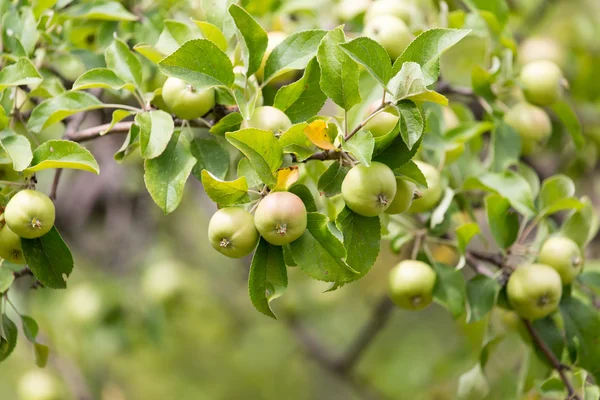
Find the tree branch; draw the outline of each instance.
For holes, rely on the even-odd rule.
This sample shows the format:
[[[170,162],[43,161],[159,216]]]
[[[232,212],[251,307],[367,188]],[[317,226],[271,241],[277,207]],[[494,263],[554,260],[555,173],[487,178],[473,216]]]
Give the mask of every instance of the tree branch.
[[[368,322],[363,326],[359,334],[347,350],[345,354],[338,363],[338,368],[341,372],[345,372],[351,370],[374,339],[387,323],[394,309],[394,305],[387,295],[384,295],[372,312]]]
[[[73,134],[69,135],[65,135],[65,140],[70,140],[76,142],[82,142],[95,139],[99,137],[104,130],[111,129],[106,133],[128,132],[132,125],[134,121],[129,121],[125,122],[120,122],[116,124],[111,128],[110,123],[96,126],[85,129]]]
[[[496,277],[495,276],[493,272],[481,265],[481,263],[479,259],[470,252],[467,252],[465,255],[468,266],[469,264],[477,274],[479,274],[492,278]]]
[[[565,372],[566,368],[560,361],[535,330],[530,321],[523,319],[523,321],[533,341],[540,349],[544,355],[552,365],[554,369],[556,369],[568,392],[568,400],[581,400],[581,397],[576,392],[571,382]]]

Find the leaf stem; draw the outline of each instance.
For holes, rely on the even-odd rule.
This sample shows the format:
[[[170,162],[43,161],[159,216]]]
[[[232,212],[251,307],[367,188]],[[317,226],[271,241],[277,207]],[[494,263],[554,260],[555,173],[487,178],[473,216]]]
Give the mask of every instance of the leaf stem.
[[[114,104],[110,103],[112,104],[103,104],[103,107],[106,108],[113,108],[129,110],[137,113],[141,113],[145,111],[144,110],[140,108],[135,107],[123,104]]]
[[[384,102],[376,109],[364,120],[357,126],[353,129],[353,131],[348,134],[344,137],[344,141],[347,141],[351,138],[363,128],[369,121],[371,119],[378,114],[384,110],[385,108],[393,103],[392,101],[386,101],[388,102]]]

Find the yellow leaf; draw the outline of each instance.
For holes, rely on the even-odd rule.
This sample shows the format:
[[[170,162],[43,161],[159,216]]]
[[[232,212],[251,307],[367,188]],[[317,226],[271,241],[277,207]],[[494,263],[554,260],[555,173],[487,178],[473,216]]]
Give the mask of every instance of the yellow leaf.
[[[272,191],[286,191],[290,187],[297,181],[299,177],[299,173],[298,166],[289,166],[291,167],[284,168],[277,171],[277,182]]]
[[[317,120],[310,123],[304,130],[304,132],[311,142],[320,148],[326,150],[332,150],[336,148],[333,144],[333,140],[330,136],[328,132],[327,126],[327,122],[323,120]]]

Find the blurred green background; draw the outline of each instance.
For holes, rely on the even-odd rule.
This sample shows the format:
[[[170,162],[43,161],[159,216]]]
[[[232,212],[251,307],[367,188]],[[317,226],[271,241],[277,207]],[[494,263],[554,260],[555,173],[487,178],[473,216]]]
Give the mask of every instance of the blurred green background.
[[[12,357],[0,365],[1,399],[19,399],[19,390],[55,385],[61,399],[143,400],[174,399],[360,399],[364,398],[445,400],[455,398],[458,378],[473,366],[484,338],[485,322],[469,325],[455,320],[437,304],[417,313],[397,310],[360,359],[350,381],[321,366],[307,351],[306,334],[331,353],[339,356],[351,344],[386,291],[388,270],[400,259],[385,243],[377,263],[365,278],[331,293],[322,293],[329,288],[291,267],[287,293],[273,304],[279,320],[270,319],[254,310],[246,294],[249,259],[229,260],[212,249],[207,240],[207,223],[215,208],[197,181],[190,179],[181,207],[165,218],[144,191],[141,165],[134,163],[118,166],[111,157],[121,144],[122,136],[104,138],[89,146],[101,165],[102,176],[93,178],[83,173],[65,174],[60,187],[57,224],[74,253],[77,264],[66,291],[30,290],[26,278],[8,296],[21,312],[35,318],[40,326],[40,341],[51,346],[49,367],[41,371],[34,366],[31,344],[21,339]],[[596,0],[510,0],[514,29],[521,39],[533,36],[546,38],[547,49],[538,42],[533,48],[556,56],[571,83],[571,95],[592,144],[579,155],[556,137],[547,152],[530,161],[542,171],[567,173],[578,182],[578,192],[597,198],[596,164],[600,134],[600,39],[600,3]],[[252,12],[258,14],[267,27],[291,32],[320,25],[328,29],[344,22],[352,29],[361,30],[361,13],[346,21],[337,13],[360,0],[329,1],[246,1],[241,2]],[[517,332],[508,332],[505,340],[495,349],[486,370],[492,388],[488,399],[515,399],[521,360],[529,355]],[[171,16],[185,20],[190,2],[144,2],[125,2],[129,8],[159,6]],[[460,69],[471,64],[472,48],[467,47],[446,57],[445,63]],[[439,2],[414,0],[426,24],[439,7]],[[40,174],[40,190],[48,190],[53,176]],[[462,77],[447,70],[446,78],[460,85]],[[502,331],[501,316],[493,315],[492,325]],[[538,19],[536,13],[543,2],[550,3]],[[459,1],[448,1],[450,7],[462,7]],[[598,254],[598,242],[591,245],[592,254]],[[453,257],[440,250],[439,257]]]

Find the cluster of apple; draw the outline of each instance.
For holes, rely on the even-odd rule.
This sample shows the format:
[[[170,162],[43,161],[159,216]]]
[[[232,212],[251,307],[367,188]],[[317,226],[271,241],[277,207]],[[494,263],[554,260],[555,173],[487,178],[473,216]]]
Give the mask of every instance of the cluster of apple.
[[[521,140],[522,154],[527,155],[534,154],[545,141],[550,137],[552,130],[551,120],[542,107],[551,105],[561,99],[566,83],[560,67],[550,60],[541,59],[532,61],[524,65],[521,71],[519,79],[523,92],[526,101],[521,101],[514,105],[505,115],[505,121],[519,133]]]
[[[54,225],[55,217],[55,208],[51,199],[43,193],[33,190],[27,189],[18,192],[8,203],[0,217],[0,258],[4,259],[15,264],[25,264],[26,262],[23,253],[21,239],[36,239],[48,233]]]

